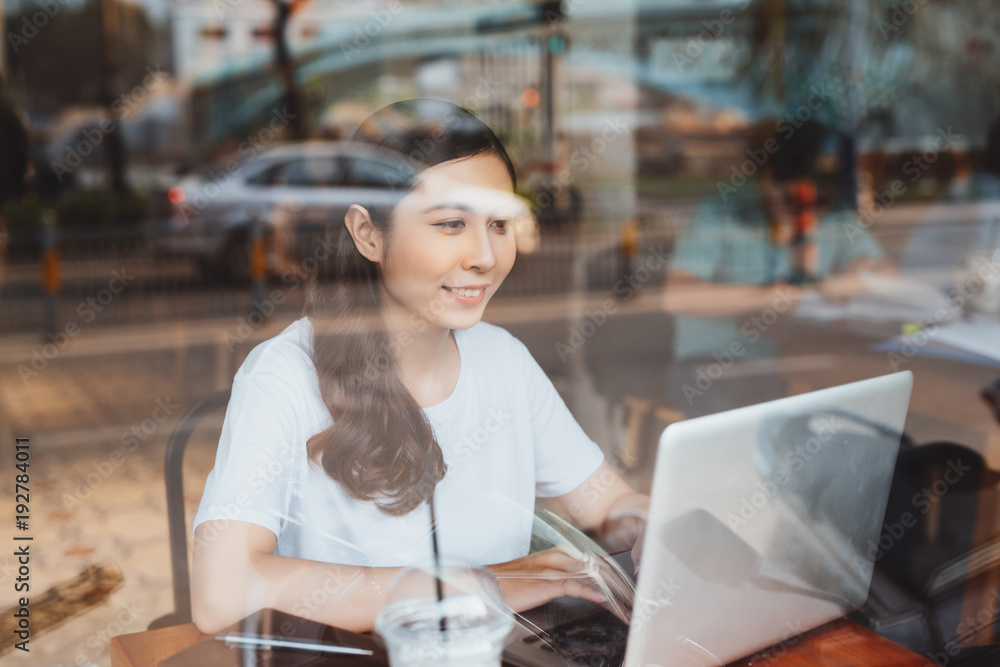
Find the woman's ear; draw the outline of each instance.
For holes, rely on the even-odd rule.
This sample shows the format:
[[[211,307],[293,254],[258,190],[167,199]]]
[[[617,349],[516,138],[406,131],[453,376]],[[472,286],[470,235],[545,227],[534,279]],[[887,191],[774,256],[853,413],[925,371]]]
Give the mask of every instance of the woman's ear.
[[[357,204],[352,204],[345,215],[344,223],[352,237],[357,248],[362,255],[373,262],[382,262],[383,256],[383,237],[380,231],[376,229],[367,209]]]

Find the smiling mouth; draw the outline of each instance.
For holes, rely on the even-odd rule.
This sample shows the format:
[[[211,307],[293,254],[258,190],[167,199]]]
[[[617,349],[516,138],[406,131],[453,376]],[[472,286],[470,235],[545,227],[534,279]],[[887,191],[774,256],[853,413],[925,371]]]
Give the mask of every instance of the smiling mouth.
[[[443,286],[443,289],[458,295],[469,298],[474,298],[480,296],[485,290],[485,288],[477,288],[473,289],[461,288],[452,288],[447,286]]]

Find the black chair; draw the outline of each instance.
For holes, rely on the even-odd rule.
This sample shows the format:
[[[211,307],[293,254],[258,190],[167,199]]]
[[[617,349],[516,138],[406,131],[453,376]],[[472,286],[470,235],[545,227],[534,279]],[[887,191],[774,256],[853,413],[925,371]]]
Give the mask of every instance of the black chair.
[[[907,445],[900,450],[877,552],[873,580],[868,600],[852,619],[918,653],[933,657],[938,664],[960,667],[1000,663],[983,661],[1000,651],[1000,645],[963,647],[980,633],[996,635],[1000,628],[1000,615],[977,618],[970,628],[963,609],[967,597],[986,599],[995,588],[996,577],[1000,569],[1000,534],[977,536],[976,524],[993,525],[996,519],[992,507],[981,504],[980,493],[993,493],[1000,485],[1000,473],[989,469],[981,455],[960,443],[938,442],[919,446]]]
[[[190,575],[188,565],[188,547],[183,484],[183,463],[186,447],[193,432],[202,419],[214,411],[227,406],[231,393],[230,388],[213,393],[196,403],[183,417],[172,435],[167,447],[165,459],[165,474],[174,602],[174,611],[151,622],[148,626],[150,630],[188,623],[192,621],[191,606]]]

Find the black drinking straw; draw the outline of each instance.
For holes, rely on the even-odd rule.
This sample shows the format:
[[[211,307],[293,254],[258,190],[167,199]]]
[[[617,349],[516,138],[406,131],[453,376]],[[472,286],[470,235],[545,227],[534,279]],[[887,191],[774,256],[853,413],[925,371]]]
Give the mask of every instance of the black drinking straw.
[[[443,612],[443,591],[441,573],[441,568],[439,548],[436,529],[437,525],[434,506],[434,488],[432,488],[429,500],[430,510],[432,544],[435,572],[435,577],[436,593],[439,611],[441,611],[440,624],[440,633],[446,633],[447,629],[447,622],[446,617]]]

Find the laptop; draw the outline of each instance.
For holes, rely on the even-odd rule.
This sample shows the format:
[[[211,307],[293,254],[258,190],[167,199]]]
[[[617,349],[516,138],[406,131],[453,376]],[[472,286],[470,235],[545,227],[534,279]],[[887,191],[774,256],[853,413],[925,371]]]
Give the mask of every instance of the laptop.
[[[907,371],[672,424],[660,436],[652,486],[651,503],[638,578],[628,626],[609,610],[582,600],[564,598],[519,616],[519,625],[503,656],[506,663],[520,667],[547,667],[553,665],[715,667],[769,648],[777,654],[796,642],[799,634],[860,608],[867,596],[912,385],[912,374]],[[626,552],[611,569],[624,576],[632,572]],[[627,589],[633,582],[619,582],[618,589]]]

